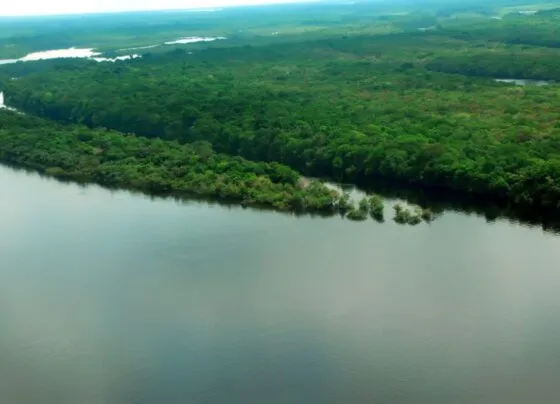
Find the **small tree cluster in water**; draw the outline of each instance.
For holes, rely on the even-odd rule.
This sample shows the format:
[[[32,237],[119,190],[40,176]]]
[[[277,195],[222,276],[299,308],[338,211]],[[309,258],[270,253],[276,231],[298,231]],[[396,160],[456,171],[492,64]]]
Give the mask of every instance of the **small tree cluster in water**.
[[[402,204],[398,204],[394,206],[395,214],[394,221],[399,224],[403,224],[416,225],[420,224],[423,220],[428,223],[432,222],[435,218],[434,213],[429,209],[424,209],[417,206],[413,208],[405,208]]]
[[[374,195],[370,197],[366,197],[360,200],[356,208],[350,201],[350,198],[348,194],[344,193],[339,200],[339,206],[341,202],[344,204],[342,209],[340,209],[341,214],[346,214],[346,216],[349,220],[360,221],[366,220],[370,215],[376,222],[384,222],[384,206],[382,198],[378,195]]]

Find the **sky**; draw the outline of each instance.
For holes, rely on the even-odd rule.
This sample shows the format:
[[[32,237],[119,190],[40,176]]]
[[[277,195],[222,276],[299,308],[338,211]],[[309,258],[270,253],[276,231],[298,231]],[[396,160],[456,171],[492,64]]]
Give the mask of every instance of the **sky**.
[[[274,3],[294,3],[302,0],[0,0],[0,16],[33,15],[65,14],[78,13],[106,12],[148,10],[180,9],[199,8],[210,8],[243,5],[269,4]]]

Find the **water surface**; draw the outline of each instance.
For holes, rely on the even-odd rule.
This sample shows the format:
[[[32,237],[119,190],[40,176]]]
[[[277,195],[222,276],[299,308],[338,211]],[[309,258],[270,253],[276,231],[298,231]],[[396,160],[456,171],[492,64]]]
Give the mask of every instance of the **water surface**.
[[[506,83],[513,84],[521,86],[546,86],[551,84],[553,82],[549,81],[542,80],[520,79],[495,79],[496,82]]]
[[[127,403],[313,403],[515,404],[560,402],[560,239],[552,234],[504,221],[489,224],[480,217],[448,212],[431,225],[412,227],[378,223],[302,217],[198,203],[186,203],[66,184],[0,166],[0,402],[24,404]]]

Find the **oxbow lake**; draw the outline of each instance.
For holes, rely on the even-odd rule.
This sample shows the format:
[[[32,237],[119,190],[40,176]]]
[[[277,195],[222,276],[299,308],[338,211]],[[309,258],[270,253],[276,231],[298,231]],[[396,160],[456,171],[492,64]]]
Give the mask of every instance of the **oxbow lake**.
[[[414,227],[369,221],[358,223],[336,218],[310,218],[197,202],[181,202],[64,183],[0,166],[0,403],[73,403],[314,403],[517,404],[558,402],[560,398],[560,239],[553,234],[505,221],[489,223],[479,216],[447,212],[435,222]]]

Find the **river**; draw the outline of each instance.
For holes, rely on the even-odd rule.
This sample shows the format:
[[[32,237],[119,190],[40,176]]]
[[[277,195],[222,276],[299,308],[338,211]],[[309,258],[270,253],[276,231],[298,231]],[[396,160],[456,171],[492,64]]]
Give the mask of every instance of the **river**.
[[[337,404],[341,403],[494,404],[556,403],[560,397],[560,239],[552,233],[501,220],[489,224],[480,216],[447,212],[435,222],[414,227],[368,221],[359,224],[338,218],[310,218],[195,202],[180,202],[63,183],[0,166],[0,402],[21,404],[222,403]]]

